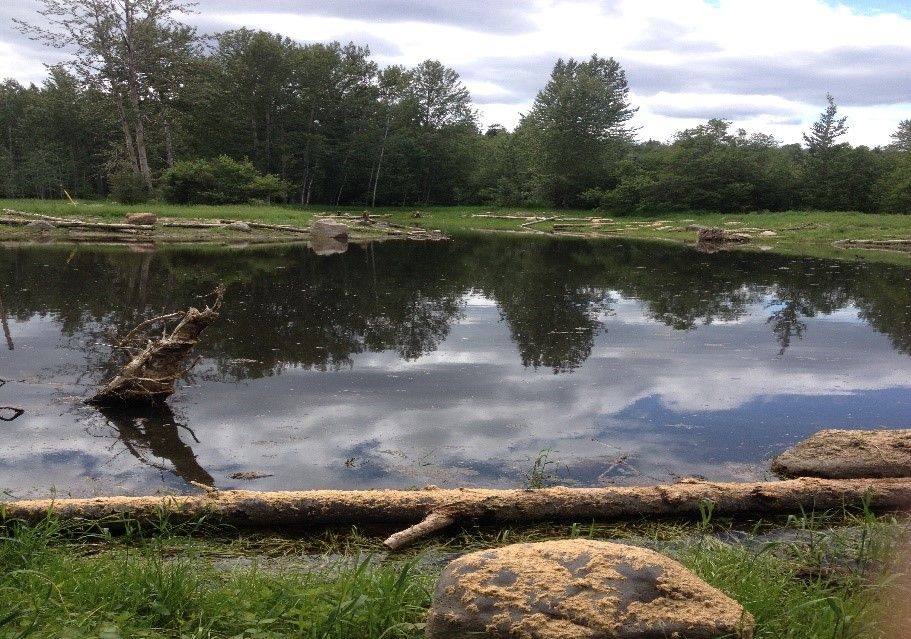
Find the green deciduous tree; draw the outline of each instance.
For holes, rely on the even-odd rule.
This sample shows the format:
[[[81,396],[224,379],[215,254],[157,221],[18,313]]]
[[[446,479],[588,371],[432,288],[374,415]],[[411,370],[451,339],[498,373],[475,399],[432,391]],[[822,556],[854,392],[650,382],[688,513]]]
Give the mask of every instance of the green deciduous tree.
[[[534,161],[543,195],[559,207],[577,204],[581,193],[592,188],[608,188],[613,186],[615,168],[625,147],[632,139],[633,133],[628,124],[635,111],[629,101],[629,89],[624,71],[614,59],[593,55],[588,61],[580,62],[571,58],[566,61],[558,60],[544,89],[537,95],[533,108],[522,124],[535,133]]]
[[[154,142],[149,138],[148,129],[154,111],[161,111],[167,101],[165,95],[179,82],[178,71],[190,56],[195,32],[177,20],[175,15],[190,11],[191,4],[183,0],[113,0],[109,2],[94,0],[39,0],[41,24],[19,23],[22,30],[31,37],[50,46],[70,49],[75,56],[65,63],[88,86],[107,95],[111,101],[121,126],[127,160],[151,191],[153,184],[149,148]]]
[[[873,187],[873,199],[878,210],[889,212],[911,213],[911,120],[904,120],[899,123],[896,131],[891,135],[893,142],[887,149],[885,161],[889,163],[889,169],[883,173]]]
[[[227,156],[220,156],[210,160],[197,159],[177,162],[162,175],[162,194],[167,201],[180,204],[228,204],[243,203],[253,200],[269,200],[273,198],[283,198],[289,187],[275,175],[261,175],[249,161],[238,162]]]

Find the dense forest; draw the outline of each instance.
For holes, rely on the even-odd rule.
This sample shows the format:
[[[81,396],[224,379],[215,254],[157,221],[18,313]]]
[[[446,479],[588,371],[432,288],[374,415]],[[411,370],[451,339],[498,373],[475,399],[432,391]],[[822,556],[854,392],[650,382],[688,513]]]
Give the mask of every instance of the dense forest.
[[[240,29],[204,37],[176,18],[185,7],[179,0],[129,0],[111,5],[83,0],[40,0],[41,16],[19,27],[34,39],[75,52],[72,62],[50,68],[44,85],[25,87],[9,78],[0,85],[0,197],[62,198],[64,190],[76,197],[109,197],[128,203],[157,197],[176,202],[224,203],[254,200],[327,205],[392,205],[469,204],[598,208],[617,214],[686,210],[731,211],[813,209],[896,212],[911,212],[911,119],[898,122],[891,145],[883,148],[854,147],[840,140],[849,126],[831,95],[801,144],[783,144],[770,135],[734,130],[730,121],[718,119],[678,132],[670,142],[641,141],[630,122],[635,112],[624,70],[611,58],[556,60],[551,76],[513,132],[495,124],[482,131],[469,94],[456,71],[430,59],[412,68],[377,66],[366,47],[353,44],[300,44],[277,34]]]

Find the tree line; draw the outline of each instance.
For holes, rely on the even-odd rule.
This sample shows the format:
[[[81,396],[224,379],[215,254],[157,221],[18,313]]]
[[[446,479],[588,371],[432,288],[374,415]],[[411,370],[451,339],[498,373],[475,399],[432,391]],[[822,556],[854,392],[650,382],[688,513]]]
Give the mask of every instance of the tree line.
[[[277,201],[338,206],[469,204],[598,208],[617,214],[691,210],[736,211],[808,209],[911,212],[911,119],[900,122],[888,147],[851,146],[841,140],[848,127],[832,96],[800,144],[783,144],[766,133],[749,133],[720,118],[677,133],[670,142],[637,141],[626,73],[613,58],[558,60],[530,110],[512,132],[497,124],[482,130],[469,93],[457,72],[432,59],[412,67],[376,65],[367,47],[351,43],[301,44],[273,33],[240,28],[204,37],[178,19],[190,9],[182,0],[39,0],[41,18],[18,27],[34,39],[75,52],[70,62],[52,67],[43,85],[26,87],[8,78],[0,86],[0,196],[5,197],[106,197],[133,203],[157,196],[175,202]]]

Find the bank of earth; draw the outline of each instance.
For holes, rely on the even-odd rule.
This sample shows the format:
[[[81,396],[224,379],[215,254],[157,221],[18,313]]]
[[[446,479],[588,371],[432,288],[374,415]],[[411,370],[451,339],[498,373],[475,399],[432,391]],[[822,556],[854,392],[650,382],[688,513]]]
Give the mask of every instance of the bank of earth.
[[[774,213],[678,213],[649,216],[619,216],[585,210],[495,209],[475,207],[385,208],[371,209],[366,213],[376,221],[446,233],[501,231],[537,235],[561,235],[577,237],[618,237],[694,243],[698,227],[716,227],[748,236],[750,241],[729,248],[733,250],[765,250],[784,254],[908,263],[911,255],[911,215],[805,211]],[[124,222],[130,213],[151,212],[163,220],[212,222],[224,220],[307,227],[315,217],[336,216],[350,224],[353,230],[352,239],[378,239],[385,234],[356,221],[364,216],[365,208],[273,205],[189,206],[152,203],[125,205],[109,202],[88,201],[75,205],[55,200],[0,200],[0,208],[28,213],[108,223]],[[158,242],[206,241],[220,243],[288,240],[287,234],[265,233],[256,229],[253,235],[224,227],[211,229],[156,229],[153,239]],[[49,232],[23,226],[0,226],[0,240],[67,239],[59,228]]]

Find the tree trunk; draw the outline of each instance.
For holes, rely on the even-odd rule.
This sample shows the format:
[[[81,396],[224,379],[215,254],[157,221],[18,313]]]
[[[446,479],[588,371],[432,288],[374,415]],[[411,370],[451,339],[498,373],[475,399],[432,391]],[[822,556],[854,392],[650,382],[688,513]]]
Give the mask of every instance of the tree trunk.
[[[378,182],[388,134],[390,122],[390,117],[388,113],[387,116],[384,134],[381,145],[381,150],[377,165],[376,174],[374,180],[372,197],[371,208],[375,208],[376,197],[378,185]]]
[[[105,387],[90,399],[89,403],[103,405],[161,401],[175,392],[176,381],[185,374],[184,361],[196,344],[202,331],[217,319],[223,296],[224,288],[219,287],[216,300],[212,307],[207,307],[202,311],[190,307],[171,333],[159,339],[149,341],[147,346],[132,358]],[[142,322],[121,340],[120,346],[125,347],[134,333],[151,324],[173,318],[178,313]]]
[[[124,0],[125,31],[126,59],[126,69],[128,76],[128,90],[130,103],[132,111],[135,134],[136,156],[140,173],[150,193],[153,187],[151,172],[148,162],[146,146],[143,110],[141,104],[139,78],[134,52],[134,23],[133,8],[131,0]]]
[[[166,159],[166,163],[169,168],[173,167],[174,163],[174,155],[172,135],[169,121],[166,115],[163,123],[164,131],[165,147]]]
[[[150,192],[153,188],[153,184],[150,167],[148,161],[145,139],[145,133],[143,119],[143,115],[139,96],[138,87],[134,81],[130,88],[130,98],[134,113],[136,137],[135,135],[137,156],[140,172]]]
[[[160,521],[162,511],[178,522],[202,517],[240,527],[355,525],[383,524],[421,526],[387,541],[391,547],[404,537],[407,542],[450,523],[510,524],[555,521],[583,522],[652,516],[699,517],[706,503],[712,503],[714,514],[758,516],[870,506],[878,511],[891,511],[911,507],[911,479],[870,479],[836,480],[802,478],[792,480],[749,483],[718,483],[688,480],[669,485],[634,487],[576,488],[559,487],[534,490],[441,489],[344,491],[324,490],[282,492],[220,491],[211,487],[205,495],[180,496],[108,497],[14,501],[0,504],[0,518],[39,521],[51,512],[60,517],[122,521],[124,517],[146,522]]]
[[[119,90],[115,90],[116,95],[115,99],[116,105],[124,136],[127,155],[134,172],[138,174],[140,171],[136,151],[125,108],[122,94]]]

